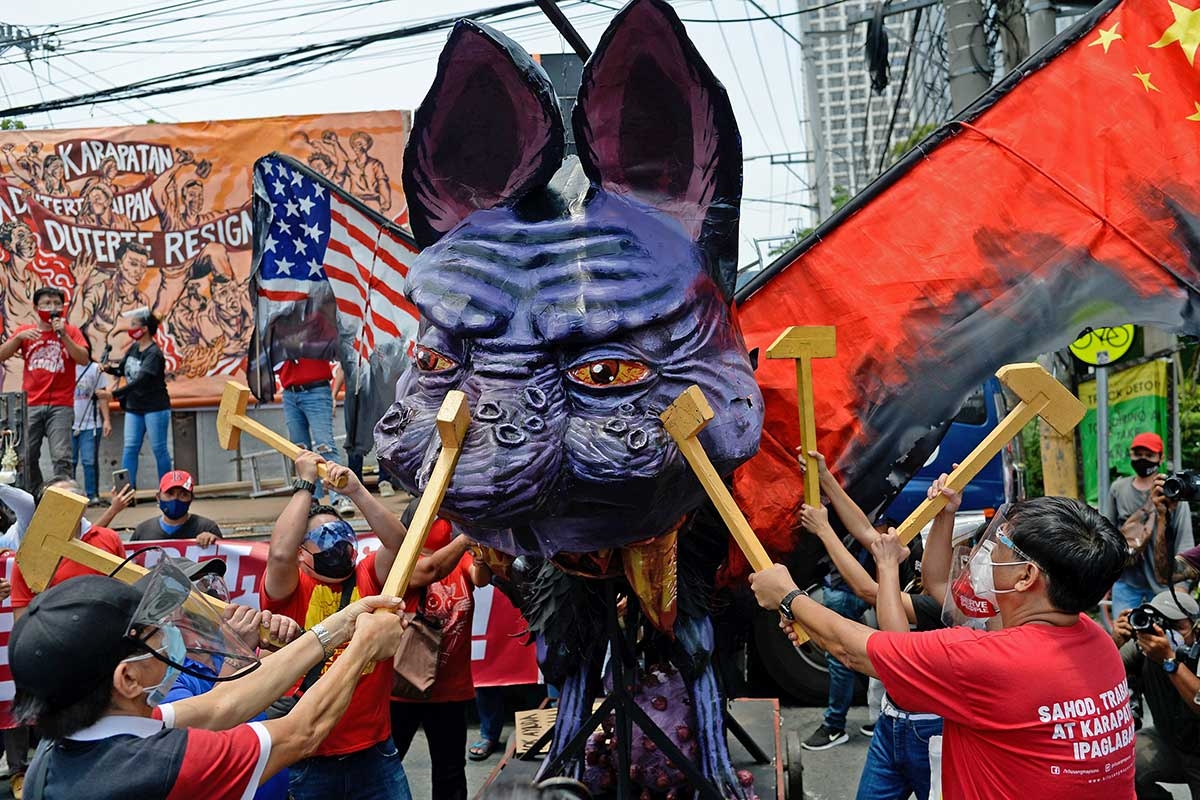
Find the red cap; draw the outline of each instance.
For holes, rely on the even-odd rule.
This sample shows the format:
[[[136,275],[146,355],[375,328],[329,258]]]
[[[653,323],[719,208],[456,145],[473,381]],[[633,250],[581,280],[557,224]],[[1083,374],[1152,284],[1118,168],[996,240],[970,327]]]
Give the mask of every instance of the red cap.
[[[448,520],[437,518],[431,526],[424,547],[425,550],[435,552],[450,543],[454,537],[452,527]]]
[[[193,478],[187,471],[179,470],[173,470],[168,472],[162,477],[159,487],[159,492],[165,492],[170,489],[178,487],[184,489],[189,492],[193,492]]]
[[[1131,448],[1143,448],[1159,454],[1164,453],[1164,446],[1162,438],[1157,434],[1153,432],[1143,432],[1136,435],[1133,439],[1131,444]]]

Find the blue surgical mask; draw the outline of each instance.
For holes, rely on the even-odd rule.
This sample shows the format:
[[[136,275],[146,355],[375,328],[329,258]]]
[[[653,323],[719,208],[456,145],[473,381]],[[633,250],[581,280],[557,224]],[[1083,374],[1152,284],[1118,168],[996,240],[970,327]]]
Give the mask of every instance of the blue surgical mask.
[[[177,519],[181,518],[187,514],[192,501],[177,499],[159,500],[158,503],[159,507],[165,517],[171,519]],[[163,530],[168,530],[165,525]],[[179,529],[177,525],[175,529]],[[167,532],[174,532],[169,530]]]
[[[167,668],[161,681],[155,686],[143,689],[149,706],[154,707],[161,705],[181,673],[180,667],[188,655],[181,631],[173,625],[165,625],[159,629],[163,634],[163,646],[154,651],[157,655],[146,653],[125,659],[126,662],[154,658],[167,661]]]

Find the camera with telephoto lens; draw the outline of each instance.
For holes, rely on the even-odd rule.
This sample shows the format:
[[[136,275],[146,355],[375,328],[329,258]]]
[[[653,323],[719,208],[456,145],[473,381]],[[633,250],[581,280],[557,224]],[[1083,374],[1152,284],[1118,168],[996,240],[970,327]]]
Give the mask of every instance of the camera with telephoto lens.
[[[1161,629],[1165,631],[1167,627],[1165,617],[1148,602],[1130,611],[1128,621],[1131,628],[1135,633],[1152,633],[1156,625]]]
[[[1189,470],[1183,470],[1166,478],[1163,484],[1163,494],[1167,500],[1175,502],[1190,501],[1200,496],[1200,473]]]

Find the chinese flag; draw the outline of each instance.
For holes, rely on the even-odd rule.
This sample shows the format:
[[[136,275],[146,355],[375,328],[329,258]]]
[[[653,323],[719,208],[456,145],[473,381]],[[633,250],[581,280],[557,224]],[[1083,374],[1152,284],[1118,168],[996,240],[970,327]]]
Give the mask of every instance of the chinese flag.
[[[868,512],[893,495],[933,449],[940,424],[953,416],[962,400],[1000,366],[1064,347],[1087,326],[1139,323],[1200,334],[1197,301],[1200,265],[1200,21],[1200,0],[1129,0],[1104,3],[1036,54],[955,120],[945,125],[740,293],[739,316],[748,347],[764,350],[788,325],[836,325],[838,357],[813,361],[819,446],[850,492]],[[799,438],[794,364],[760,357],[758,375],[766,400],[766,422],[759,454],[735,473],[735,491],[754,528],[775,553],[792,552],[802,488],[794,454]],[[733,553],[735,572],[744,566]]]

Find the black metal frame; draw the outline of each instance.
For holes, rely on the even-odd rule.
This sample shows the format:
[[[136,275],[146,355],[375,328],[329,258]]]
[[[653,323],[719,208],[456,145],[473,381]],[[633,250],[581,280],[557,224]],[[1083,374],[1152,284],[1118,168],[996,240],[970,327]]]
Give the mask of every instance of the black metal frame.
[[[627,624],[623,633],[618,618],[616,580],[608,580],[605,587],[607,612],[606,626],[610,649],[613,683],[612,691],[586,720],[560,753],[542,769],[542,778],[559,776],[569,760],[582,759],[588,738],[611,712],[615,714],[617,743],[616,786],[616,800],[633,800],[636,796],[630,781],[632,727],[635,723],[684,774],[698,797],[707,800],[722,800],[725,796],[675,744],[635,701],[633,685],[636,681],[637,666],[636,641],[639,618],[636,601],[631,596],[626,619]],[[770,758],[762,748],[732,716],[726,707],[725,727],[749,752],[756,762],[762,764],[770,763]],[[552,725],[519,759],[533,761],[552,738],[555,729]]]

